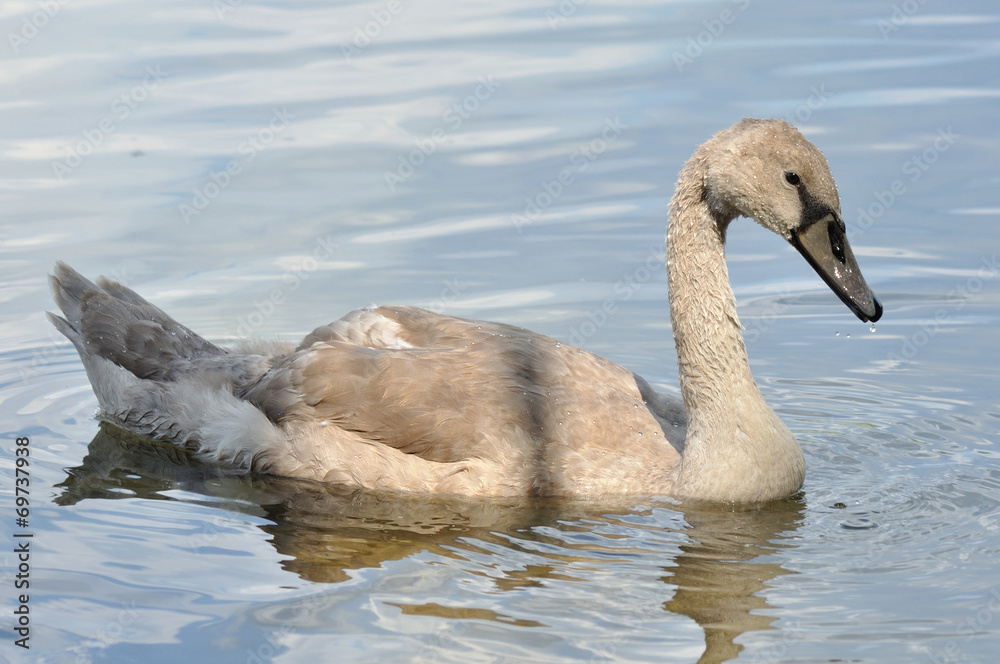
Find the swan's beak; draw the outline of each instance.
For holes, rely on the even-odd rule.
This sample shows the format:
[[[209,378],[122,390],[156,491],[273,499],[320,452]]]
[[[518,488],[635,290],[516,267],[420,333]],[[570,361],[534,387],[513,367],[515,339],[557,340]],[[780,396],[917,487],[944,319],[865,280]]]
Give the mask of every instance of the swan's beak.
[[[875,322],[881,317],[883,309],[862,275],[847,239],[843,222],[837,214],[831,213],[817,221],[792,232],[791,242],[829,286],[852,311],[863,321]]]

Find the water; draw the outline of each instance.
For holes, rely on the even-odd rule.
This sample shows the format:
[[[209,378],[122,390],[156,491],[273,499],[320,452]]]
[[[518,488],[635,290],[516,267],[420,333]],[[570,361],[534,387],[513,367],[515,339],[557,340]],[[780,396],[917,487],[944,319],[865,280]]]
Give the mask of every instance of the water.
[[[222,0],[216,3],[7,3],[1,8],[0,315],[5,547],[0,657],[15,662],[583,661],[902,662],[993,661],[1000,640],[1000,477],[997,388],[997,115],[1000,12],[989,2],[785,4],[727,3],[480,3],[262,4]],[[271,478],[233,478],[175,451],[100,428],[92,417],[96,404],[77,356],[43,319],[50,303],[45,276],[57,258],[129,284],[214,342],[249,335],[293,338],[360,305],[398,302],[523,325],[612,357],[669,392],[677,388],[661,261],[665,209],[676,173],[697,144],[743,115],[791,118],[829,157],[856,255],[887,311],[873,333],[847,311],[789,246],[747,221],[730,228],[729,263],[755,374],[765,395],[803,443],[809,472],[800,496],[748,510],[653,500],[512,503],[390,497]],[[14,647],[14,462],[17,436],[30,438],[30,652]]]

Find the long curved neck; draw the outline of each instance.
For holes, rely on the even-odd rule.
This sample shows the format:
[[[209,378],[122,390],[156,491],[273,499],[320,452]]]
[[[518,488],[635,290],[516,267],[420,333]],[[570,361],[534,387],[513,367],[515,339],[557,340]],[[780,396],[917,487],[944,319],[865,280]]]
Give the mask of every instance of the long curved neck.
[[[689,419],[718,410],[730,410],[734,403],[734,395],[750,389],[759,394],[752,378],[725,259],[724,230],[730,219],[721,218],[710,209],[697,164],[689,164],[682,172],[671,206],[667,235],[667,267],[672,326],[678,355],[681,390]]]
[[[704,183],[703,161],[694,158],[682,171],[671,206],[667,235],[667,267],[672,326],[678,355],[680,385],[688,422],[683,459],[677,482],[677,494],[706,499],[749,501],[777,498],[795,492],[804,477],[804,462],[800,448],[787,428],[765,402],[752,377],[725,260],[724,229],[735,214],[713,212]]]

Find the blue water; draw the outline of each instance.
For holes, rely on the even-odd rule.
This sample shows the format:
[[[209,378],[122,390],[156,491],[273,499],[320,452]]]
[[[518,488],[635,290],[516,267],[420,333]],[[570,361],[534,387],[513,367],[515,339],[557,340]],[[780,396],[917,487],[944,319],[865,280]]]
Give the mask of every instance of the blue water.
[[[413,3],[403,0],[357,4],[218,2],[52,2],[0,6],[0,419],[4,548],[0,658],[14,662],[471,662],[828,662],[986,662],[1000,644],[1000,409],[996,377],[998,324],[1000,11],[989,2],[678,3]],[[801,495],[752,510],[682,504],[668,499],[563,503],[405,499],[265,477],[235,478],[173,450],[102,429],[92,417],[97,404],[76,354],[43,317],[52,306],[45,278],[55,260],[121,280],[214,342],[253,336],[293,338],[367,303],[399,303],[522,325],[601,353],[676,394],[676,369],[662,264],[665,212],[677,172],[697,144],[743,116],[788,118],[825,152],[837,180],[855,254],[887,311],[873,330],[857,321],[788,245],[748,221],[730,228],[728,258],[755,376],[763,392],[803,444],[809,472]],[[13,533],[30,532],[30,651],[14,646],[18,596]],[[30,526],[14,522],[17,437],[30,439]]]

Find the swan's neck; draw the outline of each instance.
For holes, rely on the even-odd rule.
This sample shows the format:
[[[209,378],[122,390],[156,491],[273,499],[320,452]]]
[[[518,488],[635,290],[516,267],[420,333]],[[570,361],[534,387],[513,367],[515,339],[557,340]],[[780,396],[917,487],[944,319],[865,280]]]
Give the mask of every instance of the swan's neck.
[[[698,163],[689,163],[682,173],[671,206],[667,237],[667,266],[672,325],[678,356],[680,385],[688,421],[683,461],[678,481],[678,493],[700,498],[731,500],[763,500],[788,495],[799,487],[805,472],[801,451],[790,432],[764,401],[751,374],[724,254],[725,225],[736,215],[712,210]]]
[[[749,390],[759,397],[759,392],[752,378],[725,259],[724,229],[729,220],[713,214],[701,187],[685,185],[689,181],[701,178],[684,177],[694,170],[689,167],[683,173],[671,206],[667,237],[667,265],[672,327],[678,354],[681,389],[689,419],[731,409],[736,398]]]

